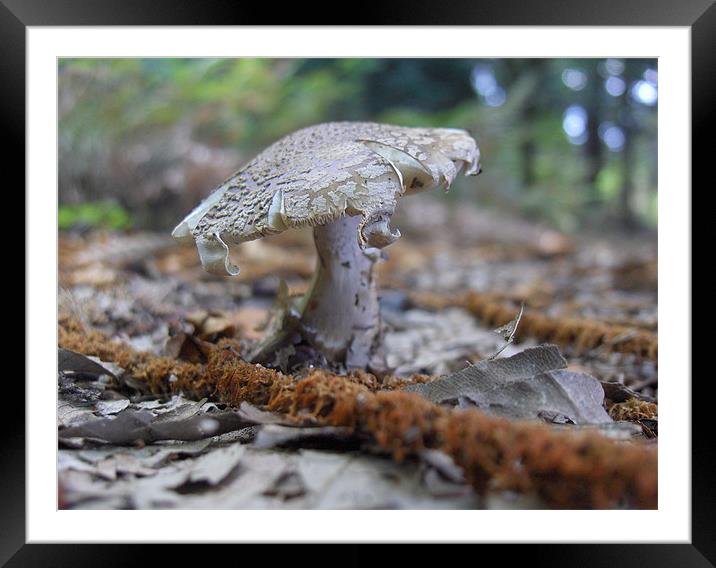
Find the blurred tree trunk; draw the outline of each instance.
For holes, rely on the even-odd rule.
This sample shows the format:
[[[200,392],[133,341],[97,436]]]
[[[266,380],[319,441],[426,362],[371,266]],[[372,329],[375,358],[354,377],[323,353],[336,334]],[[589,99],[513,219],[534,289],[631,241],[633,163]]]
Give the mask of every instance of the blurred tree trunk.
[[[534,92],[523,108],[519,122],[523,125],[523,133],[519,149],[521,169],[520,181],[524,188],[529,188],[535,185],[537,180],[536,167],[537,150],[535,124],[540,114],[540,105],[545,84],[545,74],[547,70],[547,59],[526,59],[525,63],[524,72],[534,76],[535,80]]]
[[[588,137],[584,147],[586,161],[585,182],[589,190],[589,204],[593,206],[598,205],[601,200],[597,185],[597,178],[604,164],[604,152],[599,133],[599,126],[603,117],[603,97],[602,80],[598,72],[599,60],[594,60],[590,65],[587,78],[588,94],[586,101],[586,109],[588,118],[587,127]]]
[[[635,153],[635,138],[637,130],[629,98],[630,87],[639,76],[632,63],[627,61],[625,67],[623,78],[628,86],[620,98],[619,121],[624,137],[624,144],[622,150],[622,181],[619,198],[619,210],[618,217],[621,224],[625,229],[632,230],[638,227],[639,223],[635,213],[633,199],[634,189],[633,176]]]
[[[529,103],[523,114],[523,119],[525,126],[525,134],[520,146],[521,164],[521,183],[523,187],[529,188],[535,185],[536,179],[535,165],[536,159],[536,148],[533,124],[537,117],[538,113],[535,105]]]
[[[624,228],[631,230],[637,228],[639,224],[634,212],[633,201],[634,186],[633,181],[634,155],[634,131],[630,124],[630,120],[626,120],[623,127],[624,137],[624,144],[622,154],[622,165],[623,169],[622,178],[622,184],[620,192],[620,208],[619,215],[620,221]]]

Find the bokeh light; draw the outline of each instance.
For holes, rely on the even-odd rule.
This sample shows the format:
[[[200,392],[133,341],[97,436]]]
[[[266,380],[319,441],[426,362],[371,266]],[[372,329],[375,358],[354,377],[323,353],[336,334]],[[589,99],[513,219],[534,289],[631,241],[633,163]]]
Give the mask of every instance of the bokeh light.
[[[563,84],[572,90],[579,91],[585,88],[587,84],[587,76],[582,70],[571,68],[563,70],[562,77]]]
[[[648,81],[642,80],[636,82],[631,89],[631,94],[634,100],[648,106],[652,106],[656,104],[658,99],[658,92],[656,86]]]
[[[562,124],[563,129],[571,143],[579,145],[585,143],[587,139],[587,127],[588,115],[584,107],[577,105],[571,105],[564,112]]]
[[[651,68],[649,68],[643,72],[643,79],[650,83],[656,87],[658,83],[658,70]]]
[[[615,76],[620,75],[624,72],[625,66],[624,62],[619,59],[607,59],[604,65],[606,70],[608,74]]]
[[[488,106],[495,107],[501,106],[506,100],[506,92],[499,84],[492,68],[486,65],[477,65],[473,70],[471,76],[471,83],[474,89],[479,95],[483,97],[484,101]]]
[[[502,105],[506,100],[506,93],[504,89],[498,85],[495,89],[492,90],[489,94],[485,96],[485,102],[490,106],[494,107],[498,107]]]
[[[618,152],[623,149],[626,140],[624,132],[620,127],[610,122],[605,122],[600,125],[598,130],[600,137],[609,150],[613,152]]]
[[[626,83],[621,77],[615,76],[611,76],[606,79],[605,84],[605,88],[608,93],[612,96],[616,97],[620,96],[625,92],[626,88]]]

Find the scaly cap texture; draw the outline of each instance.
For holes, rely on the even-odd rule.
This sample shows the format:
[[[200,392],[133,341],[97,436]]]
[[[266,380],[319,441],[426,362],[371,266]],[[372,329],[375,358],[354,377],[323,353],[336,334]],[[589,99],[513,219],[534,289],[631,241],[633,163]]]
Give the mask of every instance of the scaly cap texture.
[[[467,175],[479,173],[479,151],[475,141],[465,130],[440,128],[413,128],[365,122],[333,122],[304,128],[277,141],[223,183],[173,230],[173,236],[180,241],[193,239],[196,243],[203,266],[210,273],[238,275],[238,270],[228,259],[228,246],[297,227],[322,225],[336,220],[344,215],[359,215],[363,218],[358,238],[364,243],[379,247],[389,244],[399,236],[387,227],[400,196],[441,186],[447,190],[463,166]]]

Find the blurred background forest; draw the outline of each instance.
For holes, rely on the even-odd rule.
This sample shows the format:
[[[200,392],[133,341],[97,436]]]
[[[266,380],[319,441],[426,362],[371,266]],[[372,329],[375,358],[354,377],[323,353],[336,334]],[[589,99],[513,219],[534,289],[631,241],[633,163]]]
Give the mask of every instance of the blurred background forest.
[[[437,126],[467,128],[475,135],[482,152],[483,174],[476,179],[459,178],[449,194],[422,197],[495,208],[571,233],[582,229],[655,230],[657,221],[657,60],[635,59],[64,59],[59,64],[59,228],[170,229],[220,182],[269,144],[296,129],[316,123],[337,120],[368,120],[411,126]]]

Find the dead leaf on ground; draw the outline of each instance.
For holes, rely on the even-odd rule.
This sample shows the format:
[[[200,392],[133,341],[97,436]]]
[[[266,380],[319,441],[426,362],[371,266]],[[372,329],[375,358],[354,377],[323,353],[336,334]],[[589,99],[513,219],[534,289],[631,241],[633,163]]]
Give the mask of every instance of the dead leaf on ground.
[[[69,372],[77,374],[84,374],[94,376],[109,375],[115,377],[115,371],[111,369],[111,365],[101,363],[94,358],[66,349],[58,348],[58,370],[61,372]]]
[[[270,424],[262,427],[259,431],[254,442],[254,447],[266,449],[277,447],[328,448],[344,448],[348,445],[357,447],[360,443],[361,439],[354,433],[353,429],[344,427],[303,427],[299,428]]]
[[[305,495],[307,490],[305,483],[300,473],[292,469],[287,469],[279,474],[269,487],[263,491],[263,495],[267,496],[276,497],[284,501]]]
[[[528,419],[541,418],[551,422],[586,424],[612,422],[603,407],[604,392],[598,380],[586,374],[562,370],[567,364],[556,346],[541,346],[528,349],[509,358],[482,361],[449,376],[426,384],[408,386],[405,390],[416,392],[437,403],[453,402],[463,406],[473,405],[490,414],[516,419]]]
[[[230,431],[253,425],[235,411],[206,412],[185,418],[162,420],[149,411],[127,408],[113,417],[106,417],[59,430],[59,439],[74,438],[87,438],[120,445],[133,445],[139,442],[149,443],[161,440],[196,440],[214,436]]]
[[[636,391],[620,383],[612,381],[600,381],[605,393],[606,398],[615,403],[620,403],[625,402],[631,399],[636,399],[651,403],[655,402],[654,398]]]

